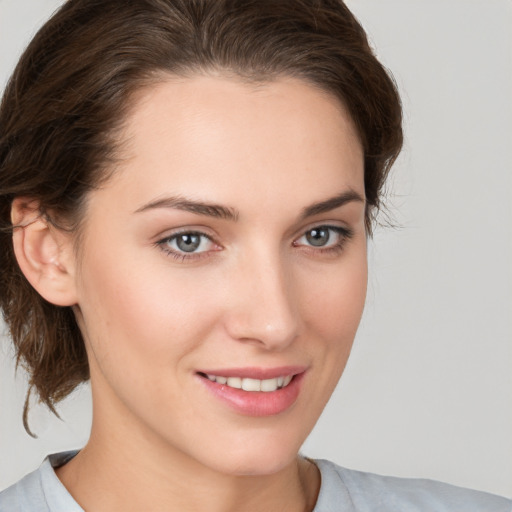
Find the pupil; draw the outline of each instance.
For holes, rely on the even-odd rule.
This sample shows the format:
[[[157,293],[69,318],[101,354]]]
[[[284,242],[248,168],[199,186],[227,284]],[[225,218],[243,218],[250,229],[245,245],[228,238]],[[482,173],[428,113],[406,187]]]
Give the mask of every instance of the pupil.
[[[329,240],[329,230],[322,228],[317,228],[309,231],[306,235],[306,237],[309,243],[314,246],[322,246],[326,244]]]
[[[193,252],[199,247],[200,243],[200,236],[192,234],[184,234],[180,235],[176,242],[179,249],[185,252]]]

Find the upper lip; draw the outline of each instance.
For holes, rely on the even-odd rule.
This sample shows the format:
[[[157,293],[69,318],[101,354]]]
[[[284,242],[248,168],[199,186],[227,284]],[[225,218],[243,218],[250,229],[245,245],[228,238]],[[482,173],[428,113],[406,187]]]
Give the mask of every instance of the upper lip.
[[[228,368],[214,369],[206,369],[198,370],[199,373],[218,376],[248,378],[263,380],[275,378],[283,376],[293,376],[305,372],[308,367],[300,365],[295,365],[293,366],[285,366],[269,368],[257,367]]]

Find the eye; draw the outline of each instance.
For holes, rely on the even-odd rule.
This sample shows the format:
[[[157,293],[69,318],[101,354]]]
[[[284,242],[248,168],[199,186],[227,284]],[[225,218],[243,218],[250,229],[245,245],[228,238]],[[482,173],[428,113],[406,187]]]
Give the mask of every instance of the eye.
[[[307,231],[298,239],[294,243],[295,246],[306,246],[312,248],[317,248],[321,250],[337,250],[342,248],[346,240],[352,236],[352,231],[346,228],[338,226],[326,226],[324,225],[315,227]]]
[[[157,244],[163,251],[177,258],[185,259],[201,255],[215,249],[216,246],[209,236],[201,232],[189,231],[185,231],[183,232],[174,234],[158,241]]]
[[[324,227],[319,227],[311,230],[307,232],[304,236],[307,242],[313,246],[318,247],[322,247],[327,245],[332,237],[329,229]]]

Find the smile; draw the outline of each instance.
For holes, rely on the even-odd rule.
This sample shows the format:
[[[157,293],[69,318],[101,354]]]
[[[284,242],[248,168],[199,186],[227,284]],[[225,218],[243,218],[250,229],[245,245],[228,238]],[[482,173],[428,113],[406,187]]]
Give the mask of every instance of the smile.
[[[277,368],[246,368],[213,369],[196,371],[196,375],[203,386],[214,397],[237,413],[247,416],[260,417],[277,415],[283,413],[293,406],[299,396],[307,369],[305,366],[284,366]]]
[[[287,375],[274,378],[260,380],[260,379],[236,377],[231,377],[219,376],[211,374],[206,374],[206,377],[211,381],[236,389],[240,389],[251,392],[273,392],[283,388],[289,385],[294,375]]]

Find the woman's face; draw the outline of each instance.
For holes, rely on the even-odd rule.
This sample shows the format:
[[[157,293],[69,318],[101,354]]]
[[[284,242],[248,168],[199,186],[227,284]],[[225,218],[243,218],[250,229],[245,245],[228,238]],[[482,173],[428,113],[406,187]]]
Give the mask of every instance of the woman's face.
[[[303,82],[285,78],[255,86],[220,77],[197,77],[170,80],[145,90],[135,102],[123,134],[123,158],[111,181],[89,195],[76,287],[78,296],[77,315],[85,339],[90,363],[95,413],[93,435],[107,431],[135,451],[155,447],[186,462],[231,474],[260,474],[276,472],[290,464],[327,402],[345,366],[363,308],[367,276],[363,159],[361,146],[350,119],[336,99]]]

